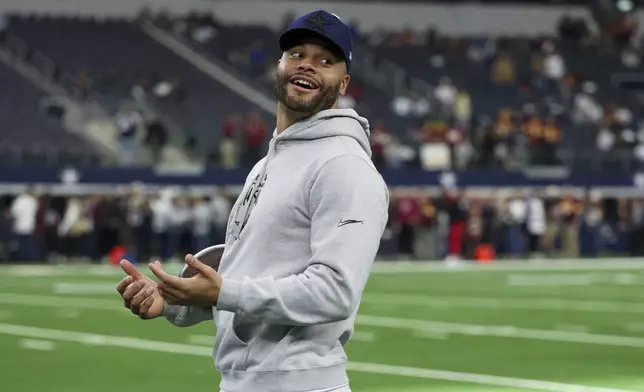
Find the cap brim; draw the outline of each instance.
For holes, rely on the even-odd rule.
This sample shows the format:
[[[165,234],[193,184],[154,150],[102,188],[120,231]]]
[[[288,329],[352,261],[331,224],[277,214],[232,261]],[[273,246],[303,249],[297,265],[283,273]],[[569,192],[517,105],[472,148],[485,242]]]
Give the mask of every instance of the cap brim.
[[[279,44],[282,51],[286,51],[302,43],[308,39],[319,40],[327,44],[329,49],[337,54],[339,58],[346,62],[344,53],[341,47],[326,36],[314,30],[303,28],[296,28],[287,31],[282,34],[279,39]]]

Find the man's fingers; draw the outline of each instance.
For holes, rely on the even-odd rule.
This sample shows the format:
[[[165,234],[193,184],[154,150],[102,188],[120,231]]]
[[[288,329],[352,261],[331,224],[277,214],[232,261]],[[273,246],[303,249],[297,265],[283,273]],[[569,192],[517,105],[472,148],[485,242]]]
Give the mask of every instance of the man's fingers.
[[[134,296],[145,287],[147,282],[143,281],[136,281],[127,287],[122,295],[125,301],[131,301]]]
[[[132,277],[133,279],[138,280],[145,277],[141,272],[139,272],[133,264],[127,260],[123,259],[124,260],[121,260],[119,264],[120,266],[126,274]]]
[[[149,263],[149,268],[160,281],[174,287],[182,287],[182,279],[178,277],[169,274],[164,271],[159,263]]]
[[[153,294],[154,294],[154,288],[150,287],[148,287],[141,290],[136,294],[133,297],[130,303],[132,307],[133,306],[140,307],[140,306],[147,298]]]
[[[190,254],[185,256],[185,263],[197,270],[201,275],[205,277],[209,277],[213,272],[217,272],[213,268],[201,262],[197,258]]]
[[[133,278],[132,277],[128,275],[121,280],[116,287],[117,292],[122,295],[127,287],[127,286],[133,282]]]
[[[150,318],[148,314],[148,312],[150,308],[154,302],[155,298],[153,291],[152,294],[147,297],[141,304],[139,308],[139,315],[142,319],[146,319]]]
[[[159,292],[166,302],[173,304],[178,304],[185,299],[185,294],[178,290],[170,286],[161,283],[158,288]]]

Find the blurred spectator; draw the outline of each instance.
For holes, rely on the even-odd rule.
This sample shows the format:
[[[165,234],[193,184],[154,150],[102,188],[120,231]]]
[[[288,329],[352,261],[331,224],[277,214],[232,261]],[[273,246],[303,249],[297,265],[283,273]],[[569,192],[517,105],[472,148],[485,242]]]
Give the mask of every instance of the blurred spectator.
[[[38,210],[38,201],[32,188],[28,188],[27,190],[16,197],[10,207],[10,215],[13,225],[13,236],[17,246],[16,261],[23,261],[30,262],[37,261],[39,257],[37,243],[35,236],[36,224],[36,217]]]
[[[454,107],[454,117],[458,125],[463,127],[467,127],[470,122],[472,114],[472,103],[470,95],[466,89],[461,88],[458,93]]]
[[[63,244],[64,254],[77,260],[89,260],[94,244],[93,238],[94,228],[94,223],[90,204],[88,198],[74,197],[68,200],[65,212],[58,228],[58,235]]]
[[[496,57],[492,66],[492,82],[497,85],[507,85],[516,83],[517,75],[516,65],[514,61],[510,55],[504,52],[500,52]]]
[[[153,164],[159,164],[162,160],[164,150],[168,142],[168,132],[162,121],[156,117],[146,125],[147,134],[145,138],[145,142],[152,154],[152,158]]]
[[[567,69],[563,58],[556,48],[554,43],[547,39],[542,46],[542,50],[545,56],[543,62],[543,74],[546,78],[546,87],[548,92],[558,91],[560,81],[564,78]]]
[[[127,108],[122,108],[115,114],[115,120],[119,128],[118,143],[118,150],[119,164],[127,166],[131,166],[137,162],[137,158],[139,151],[138,130],[143,121],[142,116],[135,110]]]
[[[562,221],[561,232],[561,240],[562,256],[571,259],[578,258],[580,249],[579,242],[579,221],[582,210],[582,206],[579,200],[569,191],[564,196],[560,203],[559,209]]]
[[[147,102],[147,98],[146,85],[144,80],[138,80],[132,87],[130,94],[136,103],[140,106],[144,106]]]
[[[213,197],[211,202],[212,206],[211,210],[213,215],[213,225],[212,238],[213,244],[221,244],[225,243],[226,227],[230,212],[232,208],[232,203],[230,197],[224,189],[219,189]]]
[[[604,114],[602,106],[598,103],[594,97],[594,95],[597,90],[596,84],[592,82],[585,82],[582,86],[582,90],[575,95],[573,99],[573,109],[571,117],[574,122],[581,124],[591,123],[592,124],[596,124],[603,118]]]
[[[209,246],[211,239],[211,229],[213,217],[211,209],[212,207],[208,200],[204,197],[196,197],[193,199],[192,210],[192,228],[191,232],[193,241],[191,245],[195,253]]]
[[[399,117],[408,117],[414,115],[415,103],[413,99],[408,95],[398,95],[392,100],[391,105],[392,111]]]
[[[457,190],[451,189],[446,191],[446,207],[449,217],[449,226],[447,252],[447,259],[454,261],[458,261],[462,259],[464,255],[463,243],[462,239],[466,233],[466,224],[468,216],[466,203],[461,192]]]
[[[245,139],[245,164],[251,166],[258,162],[262,158],[263,152],[263,145],[267,130],[267,127],[259,112],[251,112],[247,118],[243,126],[243,132]]]
[[[508,200],[508,207],[506,219],[508,237],[507,238],[507,254],[513,257],[521,257],[524,253],[526,244],[525,243],[523,235],[526,223],[526,192],[517,192]]]
[[[615,144],[615,135],[610,129],[606,128],[601,128],[597,135],[596,142],[596,146],[599,151],[605,153],[612,151]]]
[[[145,194],[143,188],[139,185],[134,185],[129,196],[126,201],[125,212],[125,218],[128,228],[132,232],[127,236],[133,239],[129,245],[135,250],[135,255],[137,262],[146,263],[151,260],[152,252],[152,239],[150,234],[152,227],[152,213],[148,198]]]
[[[542,238],[546,230],[546,213],[544,201],[537,192],[528,192],[525,204],[525,231],[528,240],[527,243],[530,254],[532,257],[542,256]]]
[[[548,117],[543,125],[542,138],[540,141],[541,148],[543,152],[543,164],[548,165],[556,165],[560,164],[557,154],[558,146],[562,138],[561,129],[556,123],[555,119],[552,117]]]
[[[169,256],[168,247],[169,235],[171,215],[173,211],[172,198],[172,191],[165,189],[160,192],[160,194],[150,202],[150,209],[152,220],[151,224],[152,238],[152,254],[167,261]]]
[[[82,97],[86,98],[94,83],[94,81],[89,72],[85,69],[82,69],[77,72],[76,77],[76,81]]]
[[[585,20],[581,18],[574,18],[566,13],[560,19],[558,23],[557,30],[559,37],[563,40],[569,40],[573,42],[581,43],[590,36],[590,31],[587,25]]]
[[[395,211],[396,221],[398,225],[398,242],[399,244],[398,251],[401,256],[408,259],[415,258],[415,252],[414,248],[415,238],[415,229],[420,220],[421,212],[419,200],[415,197],[412,191],[408,190],[401,190],[394,194]]]
[[[239,130],[241,119],[240,115],[228,115],[222,125],[219,146],[219,166],[230,169],[239,166],[239,159],[238,144],[235,140],[239,134]]]
[[[385,151],[391,143],[390,137],[385,128],[384,122],[380,121],[376,121],[373,126],[371,132],[371,138],[372,160],[377,169],[381,170],[387,166]]]
[[[442,77],[439,83],[436,87],[433,94],[435,99],[439,102],[441,111],[444,115],[449,116],[453,112],[453,108],[456,101],[457,95],[457,90],[449,77]]]
[[[419,199],[420,207],[420,218],[415,235],[414,253],[419,260],[435,260],[439,259],[443,256],[438,254],[437,243],[438,239],[437,226],[438,210],[429,196],[422,192]]]

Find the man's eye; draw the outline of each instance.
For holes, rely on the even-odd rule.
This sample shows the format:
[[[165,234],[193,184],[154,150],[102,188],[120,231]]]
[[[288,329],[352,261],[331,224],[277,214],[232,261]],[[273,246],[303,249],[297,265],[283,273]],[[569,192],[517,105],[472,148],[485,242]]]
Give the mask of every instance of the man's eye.
[[[333,62],[329,59],[325,58],[321,60],[322,63],[326,65],[331,65],[332,63]]]
[[[301,52],[291,52],[291,57],[298,59],[302,57],[302,56]]]

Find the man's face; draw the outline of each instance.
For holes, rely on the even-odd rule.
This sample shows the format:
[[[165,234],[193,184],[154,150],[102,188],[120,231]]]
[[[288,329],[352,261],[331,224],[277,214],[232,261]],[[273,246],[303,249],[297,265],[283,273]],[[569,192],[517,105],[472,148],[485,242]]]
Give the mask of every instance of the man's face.
[[[276,98],[292,111],[311,115],[320,111],[333,108],[340,94],[344,95],[350,79],[346,72],[346,65],[343,59],[332,52],[322,42],[308,41],[285,51],[278,63],[275,81],[274,91]]]

